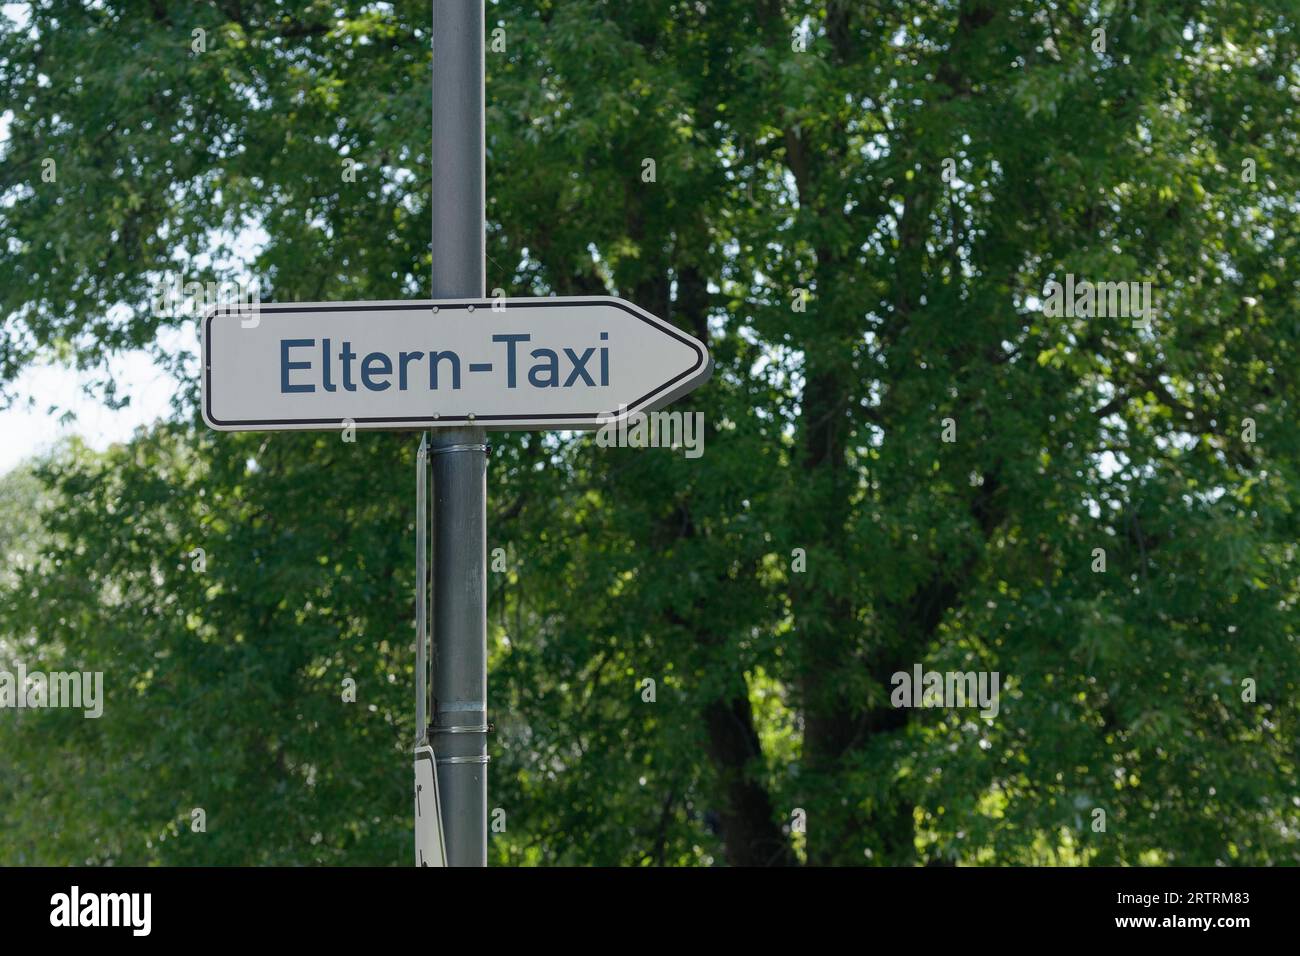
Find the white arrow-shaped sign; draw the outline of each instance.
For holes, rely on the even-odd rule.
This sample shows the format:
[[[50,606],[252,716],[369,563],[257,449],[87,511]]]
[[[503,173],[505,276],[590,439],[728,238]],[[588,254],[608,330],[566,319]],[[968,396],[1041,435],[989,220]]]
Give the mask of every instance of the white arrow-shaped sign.
[[[203,418],[211,428],[228,431],[340,428],[407,429],[474,424],[490,428],[567,429],[598,428],[629,414],[658,408],[703,383],[711,373],[711,360],[702,342],[630,303],[614,297],[274,304],[215,310],[203,319]]]

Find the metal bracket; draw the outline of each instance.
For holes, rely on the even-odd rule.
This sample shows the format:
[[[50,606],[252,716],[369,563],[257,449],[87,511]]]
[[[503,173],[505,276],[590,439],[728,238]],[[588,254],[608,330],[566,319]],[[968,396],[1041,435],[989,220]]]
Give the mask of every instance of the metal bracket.
[[[432,726],[428,729],[430,734],[450,734],[473,733],[489,733],[494,728],[489,724],[482,725],[455,725],[442,727],[440,726]]]
[[[442,446],[431,446],[428,452],[430,456],[454,452],[473,451],[483,451],[486,457],[491,457],[491,445],[486,443],[459,443]]]
[[[491,759],[489,755],[476,755],[472,756],[437,756],[435,761],[439,764],[485,764],[489,763]]]

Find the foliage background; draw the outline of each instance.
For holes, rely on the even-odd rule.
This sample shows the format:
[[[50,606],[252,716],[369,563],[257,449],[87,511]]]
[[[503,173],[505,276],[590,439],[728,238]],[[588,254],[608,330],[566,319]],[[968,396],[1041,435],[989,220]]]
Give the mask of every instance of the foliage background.
[[[589,435],[499,433],[490,470],[489,547],[507,549],[509,572],[491,576],[491,806],[507,810],[507,831],[490,836],[492,864],[1288,864],[1297,862],[1297,434],[1298,13],[1294,0],[700,0],[499,0],[487,9],[507,48],[488,55],[489,286],[516,295],[617,293],[709,340],[715,378],[678,407],[707,413],[706,454],[597,449]],[[198,422],[194,379],[181,380],[174,417],[99,455],[75,443],[0,479],[0,644],[5,666],[106,671],[103,719],[62,711],[0,713],[0,863],[408,864],[410,856],[413,435],[212,434]],[[429,4],[348,0],[41,0],[0,26],[0,107],[13,115],[0,158],[0,389],[32,362],[55,356],[87,368],[191,322],[149,314],[150,283],[168,270],[202,281],[252,271],[270,301],[420,297],[428,287]],[[998,670],[1004,681],[999,717],[889,707],[889,674],[913,667]],[[1043,285],[1065,276],[1156,284],[1159,317],[1145,333],[1123,319],[1044,318]],[[267,237],[251,262],[237,262],[235,238],[259,227]],[[358,681],[358,703],[340,702],[343,678]],[[189,831],[193,807],[206,809],[207,833]],[[641,701],[642,678],[658,681],[657,702]]]

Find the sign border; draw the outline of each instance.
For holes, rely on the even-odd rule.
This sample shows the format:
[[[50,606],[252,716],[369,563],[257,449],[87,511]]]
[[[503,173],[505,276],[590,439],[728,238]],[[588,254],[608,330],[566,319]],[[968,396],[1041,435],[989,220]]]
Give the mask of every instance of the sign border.
[[[712,358],[701,342],[625,300],[611,296],[584,296],[576,297],[542,297],[515,299],[387,300],[322,303],[275,303],[251,306],[214,307],[204,316],[202,332],[202,385],[201,410],[205,424],[218,431],[307,430],[342,427],[347,422],[359,426],[370,425],[373,430],[402,430],[473,425],[487,428],[524,430],[540,425],[558,430],[598,428],[616,422],[635,412],[663,406],[708,380],[712,372]],[[218,420],[212,413],[211,360],[210,342],[212,322],[218,315],[315,313],[331,312],[427,311],[433,321],[432,309],[490,309],[502,300],[507,305],[547,308],[602,305],[614,306],[683,344],[696,353],[695,365],[620,409],[594,413],[559,413],[507,415],[467,415],[342,418]]]
[[[423,744],[416,747],[414,753],[414,767],[416,774],[416,787],[418,787],[418,774],[420,760],[427,760],[431,768],[433,784],[432,802],[441,858],[441,862],[436,864],[422,863],[419,858],[420,849],[417,832],[415,849],[416,855],[416,866],[447,866],[447,858],[444,827],[442,819],[440,790],[437,773],[437,761],[431,745]],[[418,803],[419,795],[418,789],[413,795]]]

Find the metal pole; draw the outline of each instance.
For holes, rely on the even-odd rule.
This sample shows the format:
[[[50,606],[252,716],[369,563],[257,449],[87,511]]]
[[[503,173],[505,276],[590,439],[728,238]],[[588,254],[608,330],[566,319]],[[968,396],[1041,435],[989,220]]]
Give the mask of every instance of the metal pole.
[[[433,472],[434,724],[430,731],[437,762],[449,866],[485,866],[487,857],[486,560],[486,436],[482,427],[433,429],[430,451]],[[432,42],[432,294],[435,299],[482,299],[485,293],[484,57],[484,0],[434,0]]]

